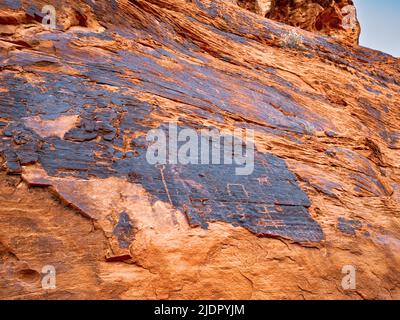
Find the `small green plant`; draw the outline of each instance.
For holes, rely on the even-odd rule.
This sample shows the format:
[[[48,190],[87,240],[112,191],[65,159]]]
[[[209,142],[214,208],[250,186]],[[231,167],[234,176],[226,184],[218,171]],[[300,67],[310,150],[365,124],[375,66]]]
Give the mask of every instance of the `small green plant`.
[[[290,48],[299,49],[302,47],[303,41],[302,36],[299,34],[298,34],[296,30],[292,30],[284,36],[282,40],[282,43],[283,47],[287,47]]]

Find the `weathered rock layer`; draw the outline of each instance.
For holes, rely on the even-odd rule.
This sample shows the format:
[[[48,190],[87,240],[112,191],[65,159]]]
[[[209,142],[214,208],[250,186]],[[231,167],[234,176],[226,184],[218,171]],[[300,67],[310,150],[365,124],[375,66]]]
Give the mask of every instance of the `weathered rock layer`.
[[[290,0],[231,0],[235,3],[244,8],[271,19],[278,21],[310,31],[328,35],[349,43],[358,44],[360,33],[360,25],[357,19],[356,9],[352,0],[302,0],[298,1]]]
[[[343,8],[353,1],[283,1],[263,2],[194,0],[82,1],[55,2],[57,27],[52,30],[42,24],[45,1],[5,1],[0,4],[0,187],[0,298],[134,298],[139,299],[226,298],[259,299],[282,298],[349,298],[382,299],[399,298],[400,206],[400,64],[398,58],[357,46],[359,26],[352,30],[343,28]],[[171,122],[177,123],[177,129],[255,130],[254,170],[250,175],[236,176],[234,165],[211,164],[207,165],[183,164],[151,165],[145,157],[150,144],[145,137],[152,128],[166,130]],[[342,286],[343,268],[347,264],[355,267],[357,274],[356,288],[349,290]],[[43,266],[55,266],[56,289],[45,289],[41,285]]]

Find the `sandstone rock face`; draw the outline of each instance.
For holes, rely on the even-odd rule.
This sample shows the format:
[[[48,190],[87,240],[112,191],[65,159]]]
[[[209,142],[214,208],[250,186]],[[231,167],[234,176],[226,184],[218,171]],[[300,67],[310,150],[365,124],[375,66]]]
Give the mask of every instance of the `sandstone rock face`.
[[[352,0],[258,0],[233,0],[240,6],[256,13],[274,20],[278,21],[310,31],[317,32],[331,36],[343,41],[354,44],[358,43],[360,32],[360,25],[357,19],[356,9]]]
[[[232,0],[233,3],[235,3],[243,8],[254,12],[263,16],[265,16],[271,12],[274,7],[275,9],[275,1],[269,0]]]
[[[44,25],[46,1],[3,1],[0,5],[0,237],[0,298],[25,299],[87,298],[106,299],[332,299],[400,299],[400,153],[400,61],[391,56],[341,41],[346,35],[331,18],[351,1],[275,1],[269,10],[267,2],[258,2],[256,7],[244,2],[198,0],[78,1],[55,2],[56,29]],[[235,164],[151,164],[146,155],[151,144],[146,138],[152,129],[168,130],[173,122],[177,131],[254,129],[254,170],[248,175],[235,175]],[[356,282],[347,287],[348,270],[356,273]],[[264,15],[308,30],[303,30],[268,19]],[[256,15],[245,8],[261,13]]]

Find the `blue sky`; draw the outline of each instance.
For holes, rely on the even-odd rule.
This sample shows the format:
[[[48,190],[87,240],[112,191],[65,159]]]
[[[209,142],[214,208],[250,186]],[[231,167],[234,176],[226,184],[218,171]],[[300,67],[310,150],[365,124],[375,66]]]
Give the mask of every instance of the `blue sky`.
[[[379,50],[390,54],[397,57],[400,57],[400,0],[354,0],[357,9],[357,13],[362,29],[360,44],[363,46]]]

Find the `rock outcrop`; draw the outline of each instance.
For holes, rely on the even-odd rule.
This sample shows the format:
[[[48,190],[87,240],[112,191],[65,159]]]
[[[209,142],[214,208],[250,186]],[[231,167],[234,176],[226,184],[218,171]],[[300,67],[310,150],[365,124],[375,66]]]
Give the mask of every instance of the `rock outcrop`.
[[[0,232],[0,298],[27,299],[85,298],[108,299],[221,299],[319,299],[400,299],[400,153],[400,59],[356,45],[360,26],[352,30],[343,28],[343,8],[353,1],[267,1],[187,0],[54,1],[56,28],[49,28],[47,1],[4,1],[0,3]],[[176,130],[191,129],[198,133],[205,129],[224,130],[253,129],[253,141],[239,140],[238,144],[255,143],[254,166],[250,175],[237,175],[235,164],[151,164],[146,155],[151,144],[146,137],[152,129],[168,130],[176,123]],[[348,270],[356,271],[356,282],[348,286],[342,284]],[[46,287],[50,275],[57,281]]]
[[[278,21],[310,31],[328,35],[352,44],[358,44],[360,33],[360,25],[357,19],[356,9],[352,0],[231,0],[235,3],[244,8],[271,19]]]

